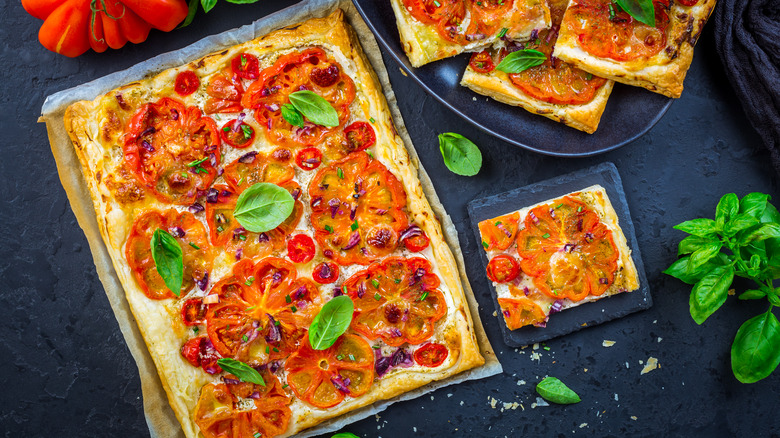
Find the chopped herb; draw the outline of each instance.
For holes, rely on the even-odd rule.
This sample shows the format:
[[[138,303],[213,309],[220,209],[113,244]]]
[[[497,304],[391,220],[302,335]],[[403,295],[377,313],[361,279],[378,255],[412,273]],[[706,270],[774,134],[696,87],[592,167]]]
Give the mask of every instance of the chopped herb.
[[[358,228],[358,223],[356,219],[353,224],[351,226],[351,230],[354,231]]]
[[[246,55],[242,54],[240,58],[241,67],[244,68],[245,68],[248,62]]]
[[[292,300],[290,295],[289,294],[285,296],[285,300],[287,303],[291,303]]]
[[[284,384],[282,387],[282,389],[286,389],[289,385],[288,384]]]
[[[498,35],[496,36],[499,38],[501,38],[505,36],[508,30],[507,28],[502,28]]]
[[[374,297],[377,301],[381,299],[381,295],[379,293],[375,293]]]
[[[589,72],[586,76],[586,80],[588,80],[588,81],[593,79],[593,75],[590,73]]]
[[[217,227],[217,231],[219,232],[223,232],[224,230],[224,229],[221,225]]]
[[[374,156],[373,153],[371,151],[367,150],[365,150],[366,154],[370,156],[373,160]]]
[[[279,352],[279,349],[275,347],[273,347],[273,351],[275,352]]]
[[[242,234],[243,235],[239,235],[239,239],[243,241],[247,240],[247,236]]]
[[[561,203],[562,204],[558,204],[555,208],[557,209],[561,207],[562,207],[563,204]]]
[[[297,312],[297,308],[295,306],[291,306],[291,308],[290,308],[293,313]]]
[[[337,168],[337,175],[340,179],[344,179],[344,174],[342,168],[338,167],[340,168]]]
[[[372,279],[371,282],[374,287],[378,289],[379,285],[379,284],[378,280],[374,279]]]
[[[502,224],[501,221],[496,221],[495,223],[495,227],[496,225],[497,227],[501,225]]]
[[[199,331],[199,327],[195,326],[194,328],[193,326],[193,331],[196,335]]]
[[[382,347],[379,345],[372,345],[372,348],[375,349],[379,349]]]
[[[434,1],[433,3],[437,6],[435,7],[441,7],[441,5],[439,1],[435,0]]]
[[[546,233],[542,235],[543,239],[544,237],[545,239],[550,237],[550,234],[548,233]]]
[[[577,208],[577,212],[581,212],[582,210],[582,206],[580,206]]]
[[[195,249],[200,249],[200,247],[194,243],[193,242],[189,242],[189,245]]]
[[[337,360],[343,360],[343,355],[338,355],[336,356]]]
[[[484,241],[481,242],[483,247],[486,249],[488,249],[489,245]]]
[[[243,336],[242,334],[242,340],[243,342],[247,342],[248,340],[248,336],[244,334]]]
[[[372,117],[370,117],[369,120],[372,124],[376,122],[374,118]]]
[[[250,311],[255,309],[258,306],[251,306],[247,308],[246,311]]]
[[[395,284],[399,284],[401,281],[401,279],[394,279]]]
[[[550,347],[546,346],[544,346],[543,349],[547,351],[550,351]]]
[[[279,322],[278,320],[274,322],[275,327],[276,326],[280,326],[281,325],[280,320]]]
[[[229,132],[231,128],[228,126],[226,126],[221,129],[225,132]]]
[[[332,226],[328,225],[326,225],[325,224],[324,229],[330,233],[333,233],[333,229]]]
[[[242,184],[244,177],[243,175],[238,181],[237,184],[239,187]]]
[[[342,287],[342,291],[346,296],[347,294],[347,286],[345,285],[343,286]]]
[[[428,295],[428,291],[425,291],[418,300],[419,301],[424,301],[426,299]]]
[[[245,281],[245,285],[250,286],[251,286],[255,279],[253,276],[251,276]]]
[[[266,350],[265,348],[266,354],[268,354],[270,353],[270,348],[267,344],[266,346]]]
[[[201,166],[199,165],[208,160],[208,157],[204,157],[206,158],[201,158],[203,159],[193,161],[187,164],[187,166],[191,168],[195,167],[199,167]]]
[[[355,361],[356,360],[354,355],[353,354],[349,354],[349,357],[351,361]]]
[[[261,438],[262,434],[259,432],[255,432],[253,435],[254,438]]]
[[[247,140],[251,138],[253,134],[253,130],[252,127],[246,124],[242,124],[241,127],[245,140]]]

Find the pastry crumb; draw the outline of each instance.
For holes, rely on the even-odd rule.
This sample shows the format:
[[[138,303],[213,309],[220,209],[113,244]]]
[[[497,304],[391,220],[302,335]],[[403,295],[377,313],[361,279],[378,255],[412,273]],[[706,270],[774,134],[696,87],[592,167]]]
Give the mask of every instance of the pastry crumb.
[[[580,430],[581,429],[587,426],[589,424],[587,423],[583,423],[579,425]]]
[[[490,404],[492,409],[495,409],[498,402],[499,401],[492,397],[490,397]]]
[[[630,418],[635,421],[637,420],[637,417],[635,416],[631,416]]]
[[[518,386],[521,386],[526,384],[526,381],[524,380],[518,380],[517,383]]]
[[[658,360],[654,357],[649,357],[645,366],[642,370],[640,374],[641,375],[643,375],[647,373],[660,367],[658,363]]]
[[[603,340],[602,345],[604,347],[610,347],[614,345],[615,345],[616,341],[607,340]]]
[[[401,68],[399,66],[399,69],[401,73],[404,77],[408,77],[407,73]]]

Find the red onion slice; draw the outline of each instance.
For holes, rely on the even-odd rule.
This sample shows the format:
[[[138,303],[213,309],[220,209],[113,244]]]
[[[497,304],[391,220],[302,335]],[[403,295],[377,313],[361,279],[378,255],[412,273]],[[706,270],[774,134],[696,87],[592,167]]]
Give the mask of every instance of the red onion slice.
[[[408,238],[422,235],[424,233],[423,232],[419,226],[415,225],[411,225],[400,234],[399,239],[400,240],[402,241],[407,239]]]
[[[354,231],[351,235],[348,242],[346,246],[341,249],[345,251],[352,249],[360,242],[360,235],[359,231]]]

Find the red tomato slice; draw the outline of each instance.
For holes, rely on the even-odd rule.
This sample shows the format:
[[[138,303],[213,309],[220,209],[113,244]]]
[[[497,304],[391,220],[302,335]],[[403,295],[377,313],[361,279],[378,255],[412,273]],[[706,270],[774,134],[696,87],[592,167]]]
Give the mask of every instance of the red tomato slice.
[[[207,305],[204,304],[201,298],[194,298],[186,301],[182,306],[182,320],[184,324],[190,326],[205,324],[205,317],[207,309]]]
[[[306,170],[313,170],[317,168],[321,165],[322,161],[322,153],[319,149],[312,147],[303,149],[296,154],[296,163],[301,169]]]
[[[205,92],[210,96],[205,103],[204,110],[205,114],[220,113],[237,113],[242,111],[241,99],[245,90],[242,83],[241,78],[230,70],[226,68],[222,72],[215,75],[211,78]]]
[[[333,283],[337,281],[339,277],[339,268],[338,264],[329,262],[324,262],[315,266],[312,274],[312,278],[318,283],[323,284],[329,284]]]
[[[290,239],[287,243],[288,254],[288,258],[295,263],[307,263],[313,259],[316,250],[314,242],[308,235],[302,234],[297,234]]]
[[[403,0],[403,5],[415,19],[425,24],[435,26],[440,36],[449,41],[455,43],[462,44],[466,43],[465,37],[457,32],[457,27],[463,20],[467,13],[468,4],[463,0]]]
[[[415,351],[413,356],[415,361],[416,362],[421,365],[432,368],[437,367],[445,361],[449,353],[447,347],[441,344],[435,343],[427,343]]]
[[[239,123],[237,118],[224,124],[220,131],[220,135],[223,141],[232,147],[240,149],[248,147],[253,143],[255,136],[255,131],[252,126],[242,121]]]
[[[183,345],[180,351],[182,356],[192,365],[196,367],[201,367],[207,374],[215,374],[223,371],[217,362],[221,357],[207,336],[200,336],[190,339]]]
[[[498,301],[508,328],[512,330],[528,325],[538,325],[544,323],[547,317],[541,307],[531,300],[523,297],[518,299],[508,298],[499,298]]]
[[[192,71],[186,70],[178,73],[176,77],[174,89],[176,93],[182,96],[186,96],[196,92],[200,85],[199,77]]]
[[[478,224],[483,246],[486,250],[505,250],[511,246],[515,241],[515,237],[518,229],[519,213],[515,212],[510,214],[492,219],[483,221]]]
[[[250,79],[248,80],[256,79],[259,75],[259,63],[258,58],[253,55],[245,53],[241,53],[234,57],[231,62],[231,68],[235,74],[244,79]]]
[[[295,177],[295,169],[282,157],[278,158],[277,150],[269,156],[254,151],[243,155],[235,161],[225,166],[224,170],[223,177],[232,190],[239,193],[257,183],[262,182],[269,182],[286,188],[292,187],[291,193],[299,186],[291,180]],[[293,198],[297,199],[301,193],[299,189],[297,195],[293,193]]]
[[[471,22],[467,31],[468,34],[494,35],[499,32],[502,22],[512,11],[514,0],[466,0],[469,5],[469,10],[471,14]]]
[[[514,280],[519,274],[519,266],[516,260],[510,256],[503,253],[492,258],[487,265],[487,275],[492,282],[503,283]]]
[[[430,241],[427,235],[424,231],[420,230],[421,234],[417,234],[403,239],[403,243],[406,248],[410,251],[415,252],[419,252],[423,250],[429,246]]]
[[[396,257],[392,257],[372,265],[366,270],[358,272],[345,281],[346,293],[354,300],[355,312],[351,327],[371,340],[380,338],[388,345],[399,346],[405,343],[418,344],[433,336],[435,323],[447,313],[447,306],[442,293],[437,289],[440,284],[440,280],[427,260],[417,257],[408,259]]]
[[[345,128],[344,132],[347,140],[347,148],[349,152],[361,151],[366,149],[375,144],[376,140],[375,132],[373,128],[369,123],[361,121],[353,123]]]
[[[470,57],[469,65],[475,72],[484,74],[493,71],[495,67],[492,57],[489,51],[485,50],[479,53],[475,53]]]
[[[313,350],[307,341],[285,363],[288,384],[299,399],[317,408],[326,409],[337,405],[343,401],[346,396],[359,397],[368,391],[374,381],[374,354],[369,344],[359,336],[344,333],[331,348],[324,350]]]
[[[175,209],[170,209],[164,212],[153,210],[146,211],[134,220],[125,249],[125,256],[132,271],[142,291],[148,298],[156,300],[176,297],[165,284],[162,278],[157,271],[155,263],[152,257],[150,241],[154,232],[158,229],[167,231],[174,236],[182,250],[183,256],[183,282],[180,294],[185,294],[194,286],[196,281],[207,282],[212,265],[213,255],[204,227],[191,213],[187,212],[178,213]]]

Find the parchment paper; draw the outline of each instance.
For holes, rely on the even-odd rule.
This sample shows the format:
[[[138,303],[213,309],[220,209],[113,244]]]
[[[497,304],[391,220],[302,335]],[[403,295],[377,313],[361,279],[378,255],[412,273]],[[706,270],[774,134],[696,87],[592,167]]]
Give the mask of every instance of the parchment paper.
[[[205,38],[180,50],[160,55],[127,69],[47,97],[43,105],[40,121],[46,123],[48,135],[60,178],[76,217],[88,240],[97,271],[128,347],[138,366],[141,382],[145,415],[152,437],[184,437],[183,431],[170,406],[153,362],[127,303],[124,290],[114,270],[109,254],[100,234],[91,198],[76,155],[63,123],[64,110],[71,104],[80,100],[91,100],[115,88],[157,73],[165,69],[182,65],[208,54],[266,34],[276,29],[312,18],[326,16],[340,7],[359,36],[363,49],[380,80],[399,135],[403,140],[413,163],[418,167],[422,186],[434,212],[441,221],[445,238],[456,259],[473,320],[475,334],[486,363],[482,366],[441,381],[434,382],[389,400],[380,401],[302,432],[298,437],[308,437],[338,430],[349,424],[380,412],[395,402],[415,398],[439,388],[469,380],[478,379],[501,373],[502,368],[495,355],[482,326],[471,287],[465,273],[463,258],[456,229],[437,196],[426,172],[419,164],[419,160],[400,114],[376,40],[349,0],[307,0],[247,25]]]

